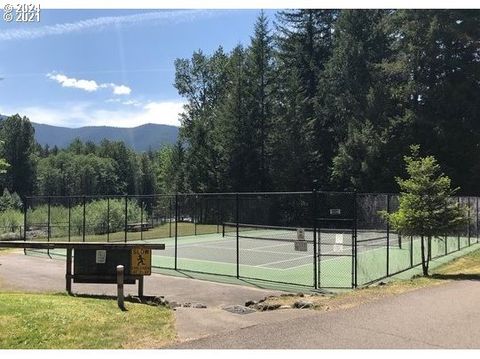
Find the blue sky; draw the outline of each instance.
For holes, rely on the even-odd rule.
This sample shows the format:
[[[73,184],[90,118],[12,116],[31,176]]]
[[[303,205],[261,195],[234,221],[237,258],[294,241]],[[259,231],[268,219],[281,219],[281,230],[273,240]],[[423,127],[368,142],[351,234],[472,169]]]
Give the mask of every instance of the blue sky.
[[[34,122],[70,127],[79,127],[89,125],[105,125],[121,127],[131,127],[146,123],[158,123],[179,125],[177,113],[181,111],[183,99],[178,95],[174,86],[174,59],[179,58],[189,58],[195,50],[201,49],[206,53],[211,53],[221,45],[227,52],[240,43],[247,45],[253,32],[253,27],[260,10],[42,10],[40,23],[7,23],[0,20],[0,79],[0,114],[10,115],[16,113],[27,116]],[[275,11],[265,11],[272,22]]]

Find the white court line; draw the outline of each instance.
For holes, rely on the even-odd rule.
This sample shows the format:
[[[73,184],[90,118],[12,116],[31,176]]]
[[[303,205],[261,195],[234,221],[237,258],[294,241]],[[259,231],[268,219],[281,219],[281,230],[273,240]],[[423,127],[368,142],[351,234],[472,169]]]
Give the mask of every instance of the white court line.
[[[304,256],[303,254],[297,253],[287,252],[269,251],[257,250],[256,248],[252,248],[244,249],[240,248],[240,252],[245,251],[251,252],[266,253],[278,255],[289,255],[300,256]],[[206,246],[199,244],[197,245],[192,245],[192,247],[217,249],[221,249],[232,250],[236,251],[236,248],[223,247],[211,246]],[[268,247],[263,247],[266,248]]]
[[[268,265],[283,263],[291,261],[303,259],[308,258],[313,258],[313,256],[302,256],[304,257],[295,258],[286,260],[278,261],[267,263],[260,265],[254,266],[257,267],[261,267],[270,266]],[[278,269],[276,268],[271,268],[274,269]]]

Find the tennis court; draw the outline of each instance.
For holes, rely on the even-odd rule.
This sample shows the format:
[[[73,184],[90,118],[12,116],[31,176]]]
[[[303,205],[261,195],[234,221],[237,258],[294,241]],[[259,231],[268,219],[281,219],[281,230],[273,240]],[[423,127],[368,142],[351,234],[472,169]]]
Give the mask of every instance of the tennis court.
[[[389,194],[360,194],[337,192],[283,192],[277,193],[179,194],[145,196],[60,198],[31,198],[25,212],[26,240],[67,241],[95,241],[165,243],[166,250],[153,252],[152,265],[159,270],[186,271],[318,288],[351,288],[364,285],[417,266],[421,263],[420,238],[403,238],[389,228],[381,213],[394,211],[398,206],[398,196]],[[469,207],[472,219],[468,226],[453,235],[432,239],[432,259],[460,250],[478,242],[479,202],[477,197],[458,198]]]

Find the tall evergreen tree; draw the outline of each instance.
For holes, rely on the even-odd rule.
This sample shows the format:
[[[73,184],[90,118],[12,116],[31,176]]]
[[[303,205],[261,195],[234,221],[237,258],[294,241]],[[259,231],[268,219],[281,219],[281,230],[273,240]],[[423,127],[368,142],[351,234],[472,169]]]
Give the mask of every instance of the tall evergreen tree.
[[[284,170],[290,174],[285,174],[285,178],[297,177],[296,181],[288,181],[295,184],[295,187],[288,187],[298,189],[311,189],[313,180],[320,178],[323,185],[328,179],[322,171],[328,161],[323,158],[319,159],[321,155],[318,151],[317,124],[318,120],[315,111],[315,105],[318,101],[319,91],[319,80],[323,73],[325,64],[331,55],[332,47],[333,26],[337,15],[337,10],[320,10],[308,9],[306,10],[293,10],[280,12],[277,21],[277,37],[278,79],[279,107],[275,110],[279,117],[279,121],[284,123],[278,127],[285,131],[283,136],[293,136],[285,141],[295,146],[296,150],[292,152],[293,158],[289,158],[287,166]]]
[[[17,114],[6,118],[0,122],[0,137],[4,142],[1,151],[0,157],[5,159],[9,166],[4,176],[4,185],[11,192],[15,192],[22,196],[31,195],[33,191],[35,182],[35,151],[34,128],[27,117],[21,117]]]
[[[250,134],[255,140],[255,148],[258,152],[259,162],[258,174],[259,182],[254,185],[254,189],[264,191],[270,187],[269,168],[269,159],[272,150],[269,141],[272,124],[274,95],[273,90],[274,73],[275,69],[273,54],[273,38],[268,24],[268,20],[262,10],[256,22],[253,35],[247,56],[245,70],[248,84],[247,88],[246,101],[248,102],[250,122],[251,125]]]

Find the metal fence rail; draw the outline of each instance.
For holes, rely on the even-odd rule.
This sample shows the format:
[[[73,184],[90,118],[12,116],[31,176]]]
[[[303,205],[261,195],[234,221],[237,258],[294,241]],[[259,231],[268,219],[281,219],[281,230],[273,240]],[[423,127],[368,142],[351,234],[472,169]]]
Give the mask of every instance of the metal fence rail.
[[[313,191],[309,192],[222,193],[199,193],[134,196],[105,196],[29,197],[24,204],[22,225],[7,225],[12,237],[20,236],[25,240],[88,242],[102,241],[113,242],[151,242],[166,243],[165,251],[153,255],[153,267],[196,272],[320,288],[352,288],[369,284],[420,265],[420,238],[405,237],[391,229],[381,213],[392,213],[399,208],[399,196],[394,194]],[[470,221],[468,225],[456,233],[433,238],[431,244],[431,258],[439,258],[479,242],[479,197],[457,197],[457,202],[468,207]]]

